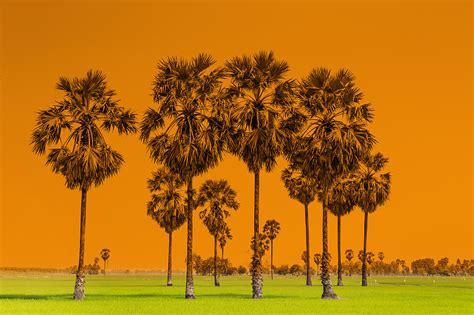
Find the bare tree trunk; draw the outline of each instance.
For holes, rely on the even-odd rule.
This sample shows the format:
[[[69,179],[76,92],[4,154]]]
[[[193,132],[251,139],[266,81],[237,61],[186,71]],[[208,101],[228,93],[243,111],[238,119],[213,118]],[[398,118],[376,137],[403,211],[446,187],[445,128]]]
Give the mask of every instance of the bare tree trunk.
[[[365,212],[364,215],[364,239],[363,252],[362,271],[362,286],[367,286],[367,270],[366,251],[367,240],[368,220],[368,212]]]
[[[271,241],[271,269],[270,267],[271,271],[271,278],[273,281],[273,238]]]
[[[167,286],[171,286],[173,285],[172,282],[172,232],[169,232],[169,237],[168,256],[168,265],[167,282]]]
[[[312,286],[311,272],[310,261],[311,263],[310,256],[310,249],[309,228],[309,219],[308,206],[309,205],[305,204],[305,219],[306,239],[306,285],[308,286]]]
[[[214,282],[215,286],[220,286],[218,275],[217,260],[217,235],[214,235]]]
[[[188,177],[187,193],[188,197],[187,214],[187,247],[186,270],[186,284],[185,299],[195,299],[194,291],[193,276],[192,246],[193,230],[193,205],[192,176]]]
[[[86,188],[81,188],[81,203],[80,226],[80,235],[79,258],[78,267],[76,275],[76,279],[73,298],[75,300],[83,300],[85,296],[85,282],[84,263],[85,241],[86,216],[87,189]]]
[[[337,295],[333,291],[329,271],[329,267],[328,244],[328,210],[326,206],[326,200],[323,203],[323,210],[322,229],[323,249],[321,267],[321,281],[323,286],[323,290],[322,299],[337,299]]]
[[[255,247],[252,260],[252,297],[256,299],[263,298],[263,281],[261,259],[263,257],[258,257],[257,249]],[[258,241],[259,229],[259,171],[254,172],[254,237],[255,241]]]
[[[337,220],[338,224],[338,280],[337,285],[339,286],[343,286],[342,276],[342,272],[341,253],[341,216],[339,215],[337,216],[338,222]]]

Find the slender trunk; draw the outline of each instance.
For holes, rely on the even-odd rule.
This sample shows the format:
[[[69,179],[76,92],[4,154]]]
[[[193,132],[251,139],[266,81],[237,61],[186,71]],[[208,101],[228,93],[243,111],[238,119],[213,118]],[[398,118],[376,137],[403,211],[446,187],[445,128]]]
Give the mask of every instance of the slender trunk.
[[[103,273],[105,276],[106,272],[106,261],[104,258],[104,268]]]
[[[227,272],[227,268],[225,271],[224,269],[224,247],[221,247],[221,260],[222,272],[226,273]]]
[[[80,235],[79,256],[78,267],[76,275],[76,279],[73,298],[75,300],[83,300],[85,296],[85,282],[84,263],[85,239],[86,217],[87,188],[81,188],[81,198],[80,231]]]
[[[339,286],[343,286],[342,276],[342,272],[341,253],[341,216],[339,215],[337,216],[338,222],[337,220],[338,224],[338,280],[337,285]]]
[[[321,267],[321,281],[323,286],[323,290],[322,299],[337,299],[337,295],[333,291],[329,271],[329,267],[328,244],[328,210],[326,206],[326,199],[323,203],[323,208],[322,229],[323,249]]]
[[[256,299],[263,298],[263,285],[262,266],[261,262],[262,256],[260,258],[256,248],[255,247],[252,259],[252,297]],[[259,230],[259,171],[254,172],[254,239],[256,243],[258,240]]]
[[[192,176],[189,176],[188,180],[187,189],[188,200],[187,209],[187,247],[186,270],[186,282],[185,299],[195,299],[194,291],[193,276],[192,246],[193,228],[193,207]]]
[[[273,281],[273,238],[271,241],[271,269],[270,267],[271,271],[271,278]]]
[[[215,286],[220,286],[219,280],[218,277],[217,258],[217,235],[214,235],[214,282]]]
[[[167,286],[171,286],[173,285],[172,282],[172,232],[169,232],[169,237],[168,256],[168,265],[167,282]]]
[[[365,212],[364,215],[364,237],[363,252],[362,271],[362,286],[367,286],[367,271],[366,252],[367,239],[368,221],[368,212]]]
[[[310,256],[310,250],[309,229],[309,219],[308,204],[305,204],[305,219],[306,239],[306,285],[308,286],[312,286],[311,272],[310,261],[311,263]]]

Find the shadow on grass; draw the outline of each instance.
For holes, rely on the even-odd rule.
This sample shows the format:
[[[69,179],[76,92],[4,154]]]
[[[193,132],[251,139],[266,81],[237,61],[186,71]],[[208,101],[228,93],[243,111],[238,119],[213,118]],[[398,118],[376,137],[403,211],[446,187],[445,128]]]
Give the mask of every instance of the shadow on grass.
[[[135,299],[151,298],[162,299],[171,299],[184,300],[184,294],[86,294],[86,300],[120,299],[128,298]],[[40,295],[7,294],[0,294],[0,300],[72,300],[72,294],[62,294]],[[203,298],[204,299],[237,299],[250,300],[252,299],[250,294],[226,293],[221,294],[197,294],[197,299]],[[289,298],[288,296],[274,295],[265,295],[263,299],[285,298]]]

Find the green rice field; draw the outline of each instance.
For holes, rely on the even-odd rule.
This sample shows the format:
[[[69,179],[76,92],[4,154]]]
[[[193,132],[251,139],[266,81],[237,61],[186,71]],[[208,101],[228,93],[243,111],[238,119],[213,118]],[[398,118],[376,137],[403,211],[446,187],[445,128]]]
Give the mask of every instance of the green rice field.
[[[264,300],[251,300],[250,276],[233,276],[221,277],[221,287],[214,287],[212,277],[202,276],[195,276],[195,286],[196,300],[184,300],[184,275],[174,276],[174,287],[165,286],[165,275],[147,274],[113,275],[102,275],[88,276],[86,281],[86,299],[82,301],[72,301],[74,275],[11,273],[2,273],[0,277],[0,314],[185,314],[358,314],[474,314],[474,279],[469,277],[399,277],[376,276],[369,277],[369,287],[360,287],[360,276],[344,277],[345,287],[333,287],[341,299],[337,300],[320,300],[322,289],[318,280],[314,279],[314,287],[305,287],[305,277],[276,276],[274,280],[265,277],[264,288]]]

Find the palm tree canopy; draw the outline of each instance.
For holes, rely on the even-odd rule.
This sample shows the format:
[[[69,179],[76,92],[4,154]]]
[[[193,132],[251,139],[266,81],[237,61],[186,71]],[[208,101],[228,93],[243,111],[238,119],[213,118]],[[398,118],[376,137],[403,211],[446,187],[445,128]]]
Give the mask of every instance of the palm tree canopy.
[[[233,237],[231,233],[231,231],[227,224],[224,221],[224,227],[220,229],[219,228],[218,239],[219,245],[222,249],[223,248],[226,246],[227,242],[227,240],[231,240]]]
[[[146,142],[151,157],[155,162],[162,163],[173,172],[181,174],[186,177],[199,175],[217,164],[220,160],[227,141],[226,128],[223,127],[224,121],[221,115],[216,115],[226,99],[222,95],[221,82],[225,75],[224,70],[220,68],[211,69],[216,61],[209,55],[201,54],[189,60],[173,57],[161,60],[158,65],[158,70],[153,83],[153,94],[154,100],[158,105],[158,109],[148,108],[140,125],[141,139]]]
[[[170,233],[176,230],[183,225],[186,220],[186,202],[184,196],[185,192],[184,187],[184,181],[180,176],[170,172],[168,169],[162,167],[152,173],[152,178],[148,180],[148,188],[152,195],[151,199],[148,203],[147,208],[147,214],[153,219],[168,233]]]
[[[356,190],[354,176],[340,177],[331,187],[328,192],[328,207],[331,212],[332,213],[337,216],[342,216],[347,214],[351,212],[354,208],[356,204]]]
[[[114,150],[107,144],[102,131],[116,131],[120,134],[130,134],[136,131],[135,123],[136,115],[131,111],[119,105],[115,97],[115,91],[108,88],[105,76],[102,72],[89,70],[84,78],[69,79],[61,76],[57,85],[57,89],[65,93],[64,98],[49,108],[38,112],[36,124],[32,137],[33,151],[38,154],[45,154],[48,146],[53,146],[49,151],[46,164],[52,167],[53,172],[61,174],[65,177],[67,187],[71,189],[80,188],[88,189],[92,184],[99,185],[107,178],[117,173],[124,160],[120,153]]]
[[[270,52],[260,52],[252,56],[235,57],[226,63],[225,68],[231,79],[231,83],[228,93],[234,105],[233,114],[238,124],[238,155],[246,164],[250,171],[256,172],[263,168],[269,171],[276,165],[276,159],[281,153],[296,127],[302,115],[295,109],[293,91],[295,81],[284,78],[289,70],[288,62],[276,60],[274,54]]]
[[[227,227],[225,220],[230,214],[230,210],[236,210],[239,208],[239,204],[236,199],[236,193],[230,186],[226,180],[206,180],[199,189],[199,193],[196,204],[204,208],[199,215],[204,224],[212,235],[217,235]]]
[[[309,75],[302,79],[297,88],[296,94],[300,104],[305,111],[307,117],[305,126],[299,130],[296,140],[286,153],[291,161],[299,168],[316,179],[323,190],[327,190],[338,178],[356,169],[358,165],[358,161],[362,154],[373,146],[375,139],[367,128],[367,124],[372,121],[373,117],[372,109],[370,104],[362,102],[363,95],[354,84],[355,77],[349,70],[343,69],[333,74],[328,69],[320,68],[311,71]]]
[[[307,205],[314,201],[315,197],[318,192],[318,187],[316,181],[312,178],[307,176],[302,172],[296,168],[291,166],[286,168],[282,172],[281,178],[284,183],[284,185],[288,192],[290,198],[294,199],[305,205]]]
[[[388,158],[384,157],[380,152],[373,155],[367,154],[362,158],[360,170],[357,173],[356,186],[357,192],[356,196],[357,200],[357,205],[365,212],[371,213],[375,211],[377,207],[384,204],[388,200],[391,186],[391,177],[390,173],[382,173],[383,169],[388,162]]]
[[[263,229],[263,233],[267,236],[269,240],[273,240],[276,238],[280,231],[280,223],[277,221],[273,219],[271,220],[267,220],[264,225]]]
[[[108,260],[110,257],[110,250],[108,248],[104,248],[103,250],[102,248],[100,255],[101,253],[101,258],[104,260]]]

